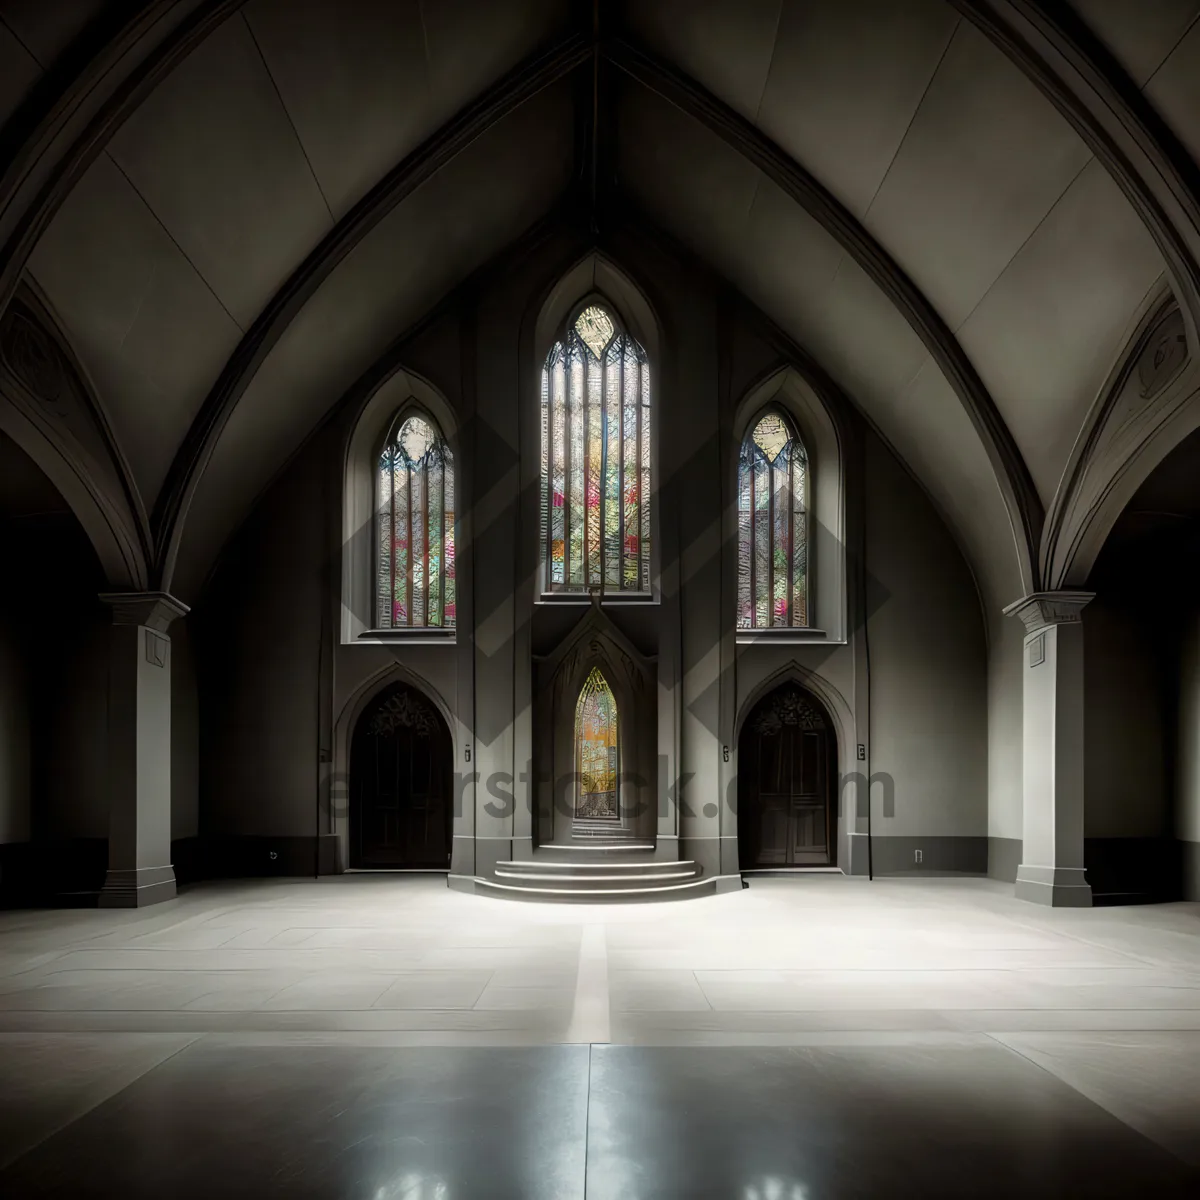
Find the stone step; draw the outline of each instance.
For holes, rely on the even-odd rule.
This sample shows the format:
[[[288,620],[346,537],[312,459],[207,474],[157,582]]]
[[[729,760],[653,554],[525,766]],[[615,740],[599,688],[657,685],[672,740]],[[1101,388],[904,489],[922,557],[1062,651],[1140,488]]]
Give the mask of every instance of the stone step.
[[[653,862],[654,844],[645,842],[556,843],[540,846],[533,852],[537,861],[569,863],[638,862]]]
[[[613,885],[600,885],[584,888],[576,888],[538,883],[523,886],[512,882],[477,878],[473,881],[475,894],[527,901],[558,902],[623,903],[678,900],[717,893],[716,877],[701,877],[682,882],[662,883],[655,885],[624,888]]]
[[[607,893],[631,890],[638,891],[681,884],[699,878],[695,862],[663,863],[650,863],[613,866],[609,864],[536,864],[498,863],[495,876],[497,881],[514,887],[538,890],[549,888],[575,892],[585,891]]]

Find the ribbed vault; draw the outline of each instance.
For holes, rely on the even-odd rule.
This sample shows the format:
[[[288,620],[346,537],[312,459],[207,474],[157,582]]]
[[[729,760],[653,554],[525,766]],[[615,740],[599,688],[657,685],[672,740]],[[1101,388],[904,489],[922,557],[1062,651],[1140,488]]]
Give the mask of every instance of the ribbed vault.
[[[1178,296],[1194,343],[1192,190],[1199,133],[1200,0],[1124,5],[1081,0],[1065,21],[1041,20],[1040,5],[873,0],[642,0],[593,8],[563,0],[253,1],[245,4],[71,5],[79,37],[41,4],[0,2],[3,301],[23,272],[43,299],[80,365],[152,525],[155,581],[192,599],[223,544],[300,442],[403,331],[551,210],[627,201],[728,280],[822,366],[920,478],[962,543],[991,613],[1036,585],[1042,525],[1100,392],[1164,277]]]

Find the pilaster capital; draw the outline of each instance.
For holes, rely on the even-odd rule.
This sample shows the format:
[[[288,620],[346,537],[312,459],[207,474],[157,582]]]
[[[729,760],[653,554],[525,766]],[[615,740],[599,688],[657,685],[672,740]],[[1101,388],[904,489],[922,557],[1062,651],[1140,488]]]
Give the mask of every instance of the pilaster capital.
[[[1022,621],[1028,634],[1049,626],[1080,623],[1082,610],[1096,596],[1093,592],[1070,590],[1034,592],[1002,609],[1004,614],[1015,616]]]
[[[113,625],[130,626],[142,626],[164,634],[173,621],[189,612],[189,608],[168,593],[159,591],[141,592],[101,593],[99,599],[112,607]]]

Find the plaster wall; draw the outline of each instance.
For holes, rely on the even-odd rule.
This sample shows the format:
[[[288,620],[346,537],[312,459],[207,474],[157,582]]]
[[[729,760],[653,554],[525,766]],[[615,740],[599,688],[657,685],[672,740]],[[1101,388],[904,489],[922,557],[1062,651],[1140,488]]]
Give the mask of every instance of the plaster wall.
[[[988,832],[988,763],[987,660],[982,614],[972,578],[955,543],[922,492],[878,438],[866,436],[866,527],[872,774],[887,773],[894,785],[894,813],[873,809],[873,833],[882,836],[932,835],[984,837]]]

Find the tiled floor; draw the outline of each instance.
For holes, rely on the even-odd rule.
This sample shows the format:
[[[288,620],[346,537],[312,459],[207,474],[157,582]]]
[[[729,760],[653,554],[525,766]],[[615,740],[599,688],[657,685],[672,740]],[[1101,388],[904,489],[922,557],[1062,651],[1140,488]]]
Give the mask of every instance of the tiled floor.
[[[0,1195],[363,1197],[367,1200],[551,1197],[632,1200],[684,1197],[778,1200],[877,1195],[1006,1196],[1200,1195],[1200,905],[1050,911],[1014,901],[1007,887],[984,880],[864,881],[827,876],[761,880],[733,895],[641,906],[543,906],[452,893],[438,877],[369,876],[204,886],[146,911],[0,913]]]

